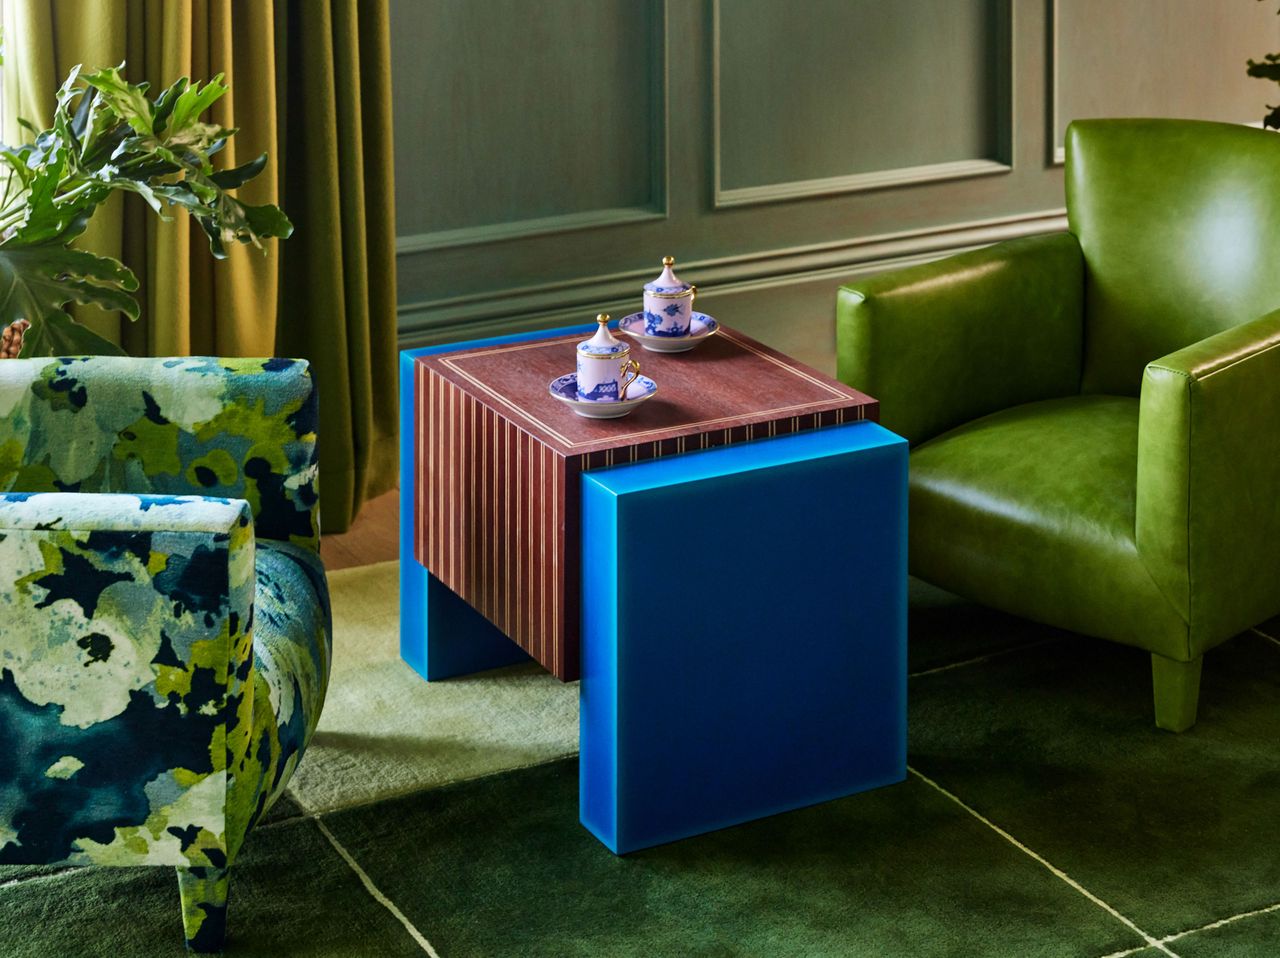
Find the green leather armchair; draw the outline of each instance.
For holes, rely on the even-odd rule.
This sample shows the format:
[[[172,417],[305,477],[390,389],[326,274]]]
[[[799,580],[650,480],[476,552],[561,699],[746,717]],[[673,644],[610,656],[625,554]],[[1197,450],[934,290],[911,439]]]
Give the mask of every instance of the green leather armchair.
[[[1179,732],[1194,725],[1203,652],[1280,611],[1280,135],[1247,127],[1194,120],[1079,120],[1067,130],[1066,191],[1070,232],[1016,240],[847,285],[837,295],[838,375],[881,399],[882,422],[910,440],[910,563],[913,574],[968,598],[1044,623],[1150,650],[1157,726]]]

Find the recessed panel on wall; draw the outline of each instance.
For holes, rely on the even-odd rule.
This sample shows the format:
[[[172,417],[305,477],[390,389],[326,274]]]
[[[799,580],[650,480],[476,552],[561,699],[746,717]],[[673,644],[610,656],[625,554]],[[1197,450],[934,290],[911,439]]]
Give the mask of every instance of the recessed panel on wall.
[[[397,233],[402,253],[658,216],[665,210],[665,68],[664,3],[659,0],[392,0]]]
[[[1005,0],[910,0],[909,4],[874,0],[806,0],[801,4],[764,0],[713,0],[714,99],[716,131],[716,203],[727,206],[853,191],[1008,170],[1011,151],[1011,4]]]
[[[1280,18],[1275,14],[1280,3],[1222,0],[1054,0],[1051,35],[1054,82],[1053,139],[1055,159],[1061,163],[1065,129],[1072,119],[1096,117],[1176,117],[1238,122],[1259,122],[1266,112],[1264,104],[1278,100],[1274,85],[1246,76],[1246,59],[1258,59],[1280,48]]]

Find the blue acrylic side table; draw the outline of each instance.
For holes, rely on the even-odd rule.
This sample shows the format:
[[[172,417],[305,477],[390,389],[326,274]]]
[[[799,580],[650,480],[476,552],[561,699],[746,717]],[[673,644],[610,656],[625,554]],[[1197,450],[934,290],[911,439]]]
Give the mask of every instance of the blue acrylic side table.
[[[581,818],[611,850],[621,853],[901,780],[905,774],[906,442],[873,422],[859,421],[614,466],[584,468],[579,477],[581,518]],[[413,546],[421,502],[414,370],[420,356],[562,336],[577,328],[406,351],[401,354],[401,646],[404,659],[430,681],[525,660],[528,655],[420,562]]]
[[[902,780],[905,775],[906,442],[874,423],[860,423],[587,473],[583,482],[583,670],[580,697],[580,805],[582,822],[613,851],[622,853]]]

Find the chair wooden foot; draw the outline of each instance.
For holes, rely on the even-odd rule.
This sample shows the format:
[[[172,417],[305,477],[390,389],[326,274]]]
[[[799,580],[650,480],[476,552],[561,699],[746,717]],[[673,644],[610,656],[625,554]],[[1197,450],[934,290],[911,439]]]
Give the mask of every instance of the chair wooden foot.
[[[1153,653],[1151,657],[1156,725],[1160,728],[1175,732],[1185,731],[1195,724],[1196,718],[1203,656],[1198,656],[1186,663]]]
[[[192,952],[205,953],[222,951],[225,940],[227,899],[229,882],[228,868],[177,868],[183,920],[187,948]]]

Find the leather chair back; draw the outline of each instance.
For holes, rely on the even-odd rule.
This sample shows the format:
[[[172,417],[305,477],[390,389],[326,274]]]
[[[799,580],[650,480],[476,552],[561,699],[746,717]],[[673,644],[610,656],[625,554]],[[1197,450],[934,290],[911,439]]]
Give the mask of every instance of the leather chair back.
[[[1066,136],[1066,193],[1070,230],[1078,238],[1085,260],[1085,318],[1082,392],[1138,396],[1145,364],[1222,330],[1253,320],[1280,306],[1280,134],[1234,124],[1165,119],[1104,119],[1072,122]]]

